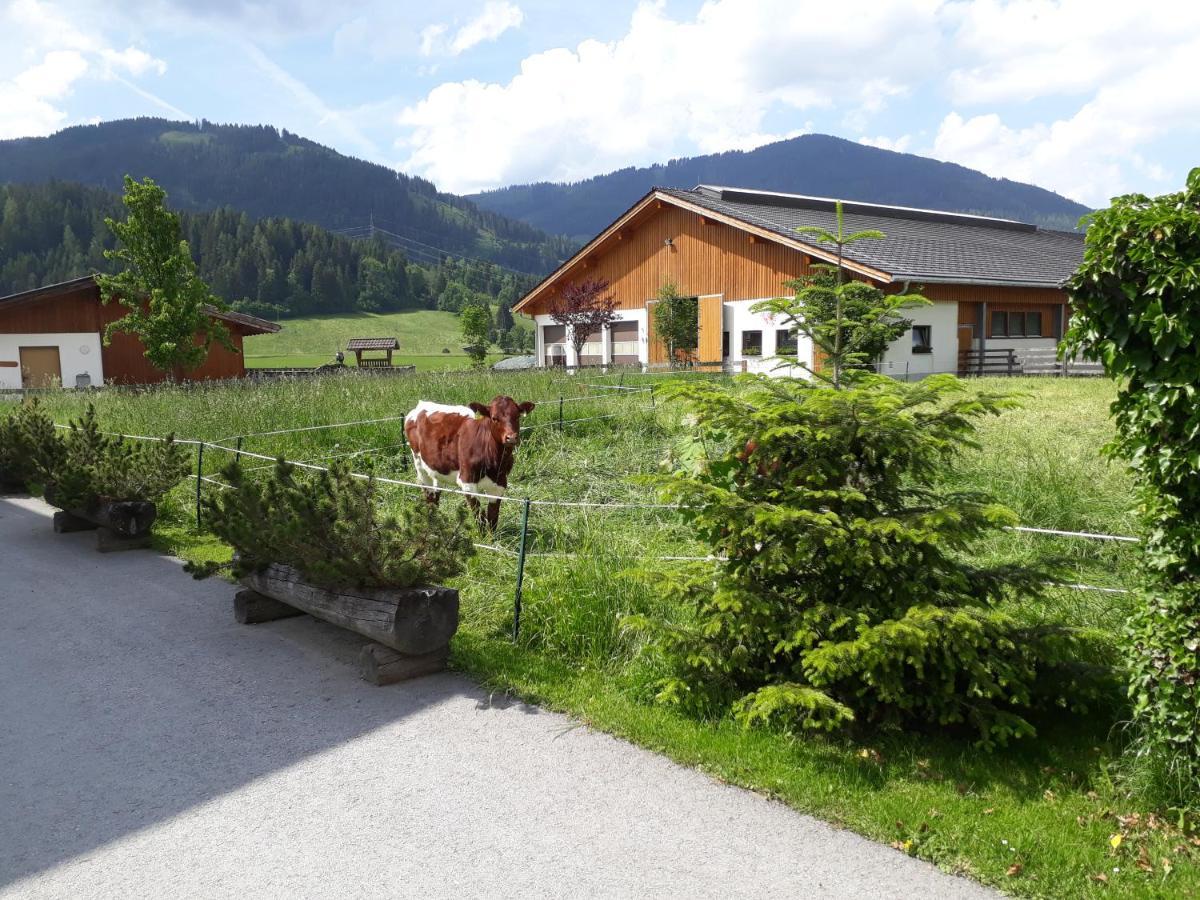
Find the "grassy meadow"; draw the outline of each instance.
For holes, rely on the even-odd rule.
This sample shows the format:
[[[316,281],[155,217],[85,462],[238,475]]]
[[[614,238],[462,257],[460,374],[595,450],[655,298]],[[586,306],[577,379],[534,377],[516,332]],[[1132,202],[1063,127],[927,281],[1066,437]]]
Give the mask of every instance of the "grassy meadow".
[[[397,337],[401,348],[392,355],[395,365],[415,365],[420,372],[468,368],[471,362],[462,349],[463,341],[458,317],[450,312],[430,310],[391,313],[357,313],[295,318],[281,321],[282,330],[275,334],[252,336],[245,341],[245,359],[247,367],[260,368],[313,367],[333,362],[337,351],[345,348],[347,341],[356,337]],[[346,364],[354,366],[354,354],[347,354]]]
[[[797,808],[1020,896],[1188,896],[1200,892],[1200,871],[1191,839],[1140,805],[1115,778],[1121,738],[1121,701],[1088,717],[1046,716],[1035,738],[988,755],[952,735],[883,733],[857,737],[798,737],[691,718],[653,704],[657,664],[639,654],[638,637],[621,630],[621,617],[634,612],[671,622],[689,615],[664,598],[658,582],[671,563],[654,557],[705,554],[670,510],[533,505],[520,640],[511,639],[519,508],[510,502],[502,512],[500,527],[460,580],[463,622],[453,647],[453,664],[485,684],[572,714],[594,727],[620,735],[725,781],[755,789]],[[143,436],[168,433],[233,446],[238,434],[246,451],[318,462],[336,455],[401,481],[412,477],[397,421],[278,435],[257,434],[282,429],[401,416],[420,399],[485,402],[498,392],[538,402],[512,476],[511,496],[542,501],[654,503],[655,498],[633,476],[655,472],[685,425],[678,409],[626,388],[662,383],[655,376],[575,376],[539,371],[512,373],[423,373],[388,379],[345,377],[258,385],[246,384],[50,395],[44,401],[61,423],[94,401],[104,428]],[[952,478],[956,484],[989,491],[1016,511],[1024,525],[1136,535],[1130,478],[1120,465],[1103,460],[1098,451],[1112,433],[1106,410],[1114,391],[1105,380],[1005,379],[973,381],[971,386],[1024,394],[1023,407],[983,422],[976,449],[961,457]],[[984,559],[1059,560],[1066,580],[1116,588],[1129,586],[1138,548],[1133,545],[1007,533],[977,548]],[[1115,640],[1133,599],[1127,595],[1054,588],[1040,602],[1012,601],[1021,615],[1093,628]],[[186,558],[227,559],[230,549],[195,528],[193,481],[175,490],[161,516],[160,546]],[[209,447],[203,471],[213,477],[231,454]],[[386,498],[412,492],[395,485],[383,489]],[[560,400],[566,426],[558,431]]]

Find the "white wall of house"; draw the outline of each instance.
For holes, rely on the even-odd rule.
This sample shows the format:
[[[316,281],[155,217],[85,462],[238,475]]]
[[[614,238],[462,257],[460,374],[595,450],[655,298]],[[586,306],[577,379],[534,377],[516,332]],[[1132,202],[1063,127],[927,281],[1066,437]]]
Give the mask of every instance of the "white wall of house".
[[[932,305],[905,310],[902,316],[912,320],[914,325],[930,326],[932,353],[913,353],[913,334],[911,329],[891,344],[881,360],[880,373],[899,378],[918,378],[932,373],[947,372],[953,373],[958,371],[958,305],[956,301],[936,301]],[[990,339],[987,345],[992,346]]]
[[[639,326],[636,353],[641,364],[645,365],[648,361],[648,328],[647,309],[638,310],[618,310],[617,321],[636,321]],[[547,353],[543,333],[543,327],[555,325],[551,315],[534,315],[536,330],[536,352],[539,366],[544,366]],[[603,357],[605,361],[611,360],[614,355],[621,355],[633,348],[621,347],[614,347],[607,328],[602,336],[589,336],[589,342],[601,342],[603,349]],[[578,359],[569,340],[570,332],[568,328],[568,339],[561,344],[568,366],[578,365]],[[586,346],[584,355],[589,355]]]
[[[77,375],[89,374],[92,386],[103,384],[100,333],[81,333],[0,334],[0,361],[20,363],[20,347],[58,347],[63,386],[75,388]],[[22,388],[21,369],[17,366],[0,366],[0,388]]]
[[[779,366],[782,361],[777,355],[777,330],[786,327],[781,319],[768,313],[755,313],[751,308],[762,300],[727,301],[723,305],[724,330],[730,334],[729,348],[731,352],[725,361],[737,371],[741,371],[741,364],[745,361],[747,372],[806,377],[808,372],[796,366]],[[762,353],[758,357],[743,354],[743,334],[747,331],[760,331],[762,335]],[[812,365],[812,343],[807,337],[799,336],[797,349],[799,361]]]

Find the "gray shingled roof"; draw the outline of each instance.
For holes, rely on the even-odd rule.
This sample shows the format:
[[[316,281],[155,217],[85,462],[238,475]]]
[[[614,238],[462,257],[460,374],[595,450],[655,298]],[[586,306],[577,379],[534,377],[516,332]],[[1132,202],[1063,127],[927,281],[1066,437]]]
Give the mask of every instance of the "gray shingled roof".
[[[1073,274],[1083,259],[1083,238],[1082,234],[1041,229],[1029,224],[970,215],[852,202],[843,203],[845,231],[879,230],[885,233],[886,239],[858,241],[845,255],[849,259],[888,273],[898,281],[963,282],[1024,286],[1058,286]],[[798,226],[817,226],[836,231],[834,200],[703,185],[691,190],[659,188],[661,192],[709,210],[820,247],[812,236],[795,233]]]

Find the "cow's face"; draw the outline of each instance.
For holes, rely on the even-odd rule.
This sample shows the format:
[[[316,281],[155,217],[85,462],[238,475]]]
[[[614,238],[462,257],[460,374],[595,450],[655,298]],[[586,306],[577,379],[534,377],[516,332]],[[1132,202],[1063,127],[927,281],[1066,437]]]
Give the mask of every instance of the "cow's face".
[[[520,443],[520,417],[531,412],[535,407],[534,402],[525,402],[518,404],[513,398],[506,396],[496,396],[488,406],[480,403],[469,403],[470,408],[478,415],[490,420],[495,433],[504,446],[515,447]]]

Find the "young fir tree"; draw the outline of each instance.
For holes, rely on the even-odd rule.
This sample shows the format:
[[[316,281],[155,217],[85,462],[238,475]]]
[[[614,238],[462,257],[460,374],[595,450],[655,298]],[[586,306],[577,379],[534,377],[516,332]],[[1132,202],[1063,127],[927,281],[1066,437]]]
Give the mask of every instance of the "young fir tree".
[[[232,351],[233,347],[227,328],[210,314],[225,307],[199,277],[187,242],[183,240],[179,216],[165,208],[165,192],[148,177],[140,183],[126,175],[123,201],[128,213],[126,221],[104,220],[120,242],[116,250],[105,250],[105,257],[118,263],[121,268],[115,275],[96,275],[104,304],[117,302],[127,310],[123,317],[107,325],[104,335],[106,345],[115,333],[124,332],[137,336],[145,348],[144,355],[153,366],[179,382],[203,363],[214,340]]]
[[[929,300],[917,294],[886,294],[876,286],[859,281],[841,282],[829,267],[819,266],[812,275],[793,280],[789,285],[795,292],[792,297],[778,298],[754,304],[752,311],[770,313],[810,341],[821,361],[821,365],[812,365],[802,360],[793,363],[818,378],[840,388],[846,374],[866,369],[883,354],[891,343],[905,334],[913,323],[902,316],[905,310],[930,304]]]
[[[1027,714],[1040,707],[1082,707],[1102,690],[1097,657],[1083,636],[1064,628],[1020,620],[999,608],[1010,595],[1038,596],[1049,574],[1017,565],[979,566],[966,559],[971,546],[994,530],[1017,523],[1014,514],[983,494],[949,489],[942,478],[958,452],[972,445],[973,419],[1001,411],[1011,404],[1000,396],[968,393],[953,376],[933,376],[910,386],[868,373],[840,391],[796,379],[744,376],[735,387],[705,382],[663,386],[663,395],[685,403],[694,423],[674,472],[660,481],[665,500],[681,504],[681,515],[721,561],[715,577],[710,567],[671,576],[671,586],[696,612],[690,622],[671,627],[645,622],[673,670],[659,697],[710,714],[730,707],[744,723],[774,722],[790,728],[830,729],[850,723],[966,726],[984,746],[1035,733]]]
[[[238,556],[231,565],[235,578],[260,570],[273,563],[296,567],[308,582],[325,587],[400,588],[441,583],[460,574],[474,549],[463,506],[451,517],[421,501],[408,498],[391,507],[391,514],[382,514],[378,486],[373,478],[356,477],[344,461],[336,461],[329,471],[299,476],[296,468],[280,458],[269,479],[254,481],[234,462],[221,472],[231,489],[205,497],[203,504],[209,529],[235,548]],[[207,577],[223,567],[207,564],[188,567],[198,577]]]
[[[73,421],[62,442],[63,448],[60,456],[45,473],[46,498],[61,509],[87,509],[100,502],[136,500],[157,501],[186,476],[190,467],[188,456],[175,442],[172,435],[161,441],[138,441],[101,433],[93,407],[90,403],[85,413],[78,421]]]

